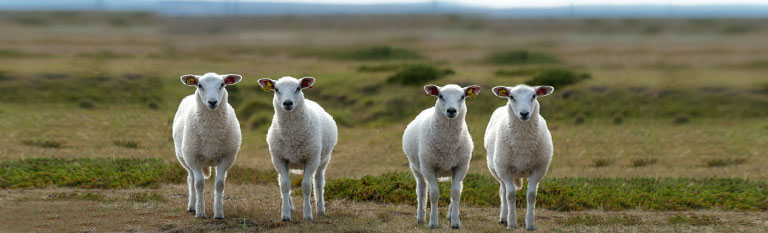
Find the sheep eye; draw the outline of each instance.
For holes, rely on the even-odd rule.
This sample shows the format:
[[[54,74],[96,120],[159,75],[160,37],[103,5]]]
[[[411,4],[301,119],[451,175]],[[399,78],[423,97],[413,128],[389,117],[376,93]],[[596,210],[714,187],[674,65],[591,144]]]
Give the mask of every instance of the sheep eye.
[[[533,101],[536,97],[535,93],[532,97],[532,99]]]
[[[460,100],[464,100],[466,96],[462,96],[461,95]]]
[[[279,94],[280,93],[279,89],[275,88],[274,91]]]
[[[299,92],[301,88],[299,87],[297,87],[296,90],[296,92]]]
[[[220,86],[220,88],[223,88],[224,86],[223,82]]]
[[[443,99],[443,96],[441,95],[437,96],[440,98],[438,99]]]
[[[199,84],[197,85],[199,89],[203,90],[203,89],[202,85]]]

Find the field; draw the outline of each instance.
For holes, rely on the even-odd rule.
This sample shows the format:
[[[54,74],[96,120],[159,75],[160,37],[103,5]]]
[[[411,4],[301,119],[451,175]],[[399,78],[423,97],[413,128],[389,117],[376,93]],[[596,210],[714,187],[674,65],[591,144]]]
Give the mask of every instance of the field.
[[[768,156],[768,49],[763,45],[768,32],[767,20],[686,19],[668,20],[605,19],[541,20],[484,19],[465,16],[359,16],[189,17],[167,18],[145,13],[7,12],[0,15],[0,166],[0,202],[3,216],[15,215],[0,221],[1,228],[10,231],[274,231],[414,232],[430,230],[415,224],[415,205],[400,138],[407,122],[435,101],[422,93],[423,83],[473,85],[483,86],[478,98],[469,100],[467,122],[475,144],[467,186],[462,205],[462,231],[505,231],[496,221],[498,213],[498,192],[478,192],[497,188],[487,172],[482,137],[491,111],[505,103],[490,92],[491,87],[543,80],[557,88],[553,94],[540,100],[555,143],[554,159],[540,195],[538,226],[541,232],[649,231],[714,232],[757,232],[768,227]],[[256,79],[286,76],[318,78],[315,86],[304,94],[323,105],[340,125],[339,139],[328,174],[328,215],[311,222],[279,223],[279,192],[264,137],[272,116],[271,94],[260,91]],[[226,189],[225,221],[199,220],[185,212],[186,190],[182,182],[183,173],[174,156],[171,125],[178,102],[194,90],[179,83],[178,76],[209,72],[243,74],[243,82],[229,89],[231,102],[243,127],[243,145]],[[206,197],[212,199],[212,182],[207,183]],[[446,214],[447,202],[441,199],[441,214]],[[448,219],[441,218],[441,229],[447,229]]]

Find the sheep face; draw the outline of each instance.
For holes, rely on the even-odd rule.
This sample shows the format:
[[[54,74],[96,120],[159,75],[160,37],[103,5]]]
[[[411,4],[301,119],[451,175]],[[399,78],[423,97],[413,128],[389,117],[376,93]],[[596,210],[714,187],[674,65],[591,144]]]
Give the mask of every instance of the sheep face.
[[[298,106],[303,106],[304,102],[304,98],[302,90],[307,88],[311,88],[316,80],[312,77],[305,77],[298,80],[292,77],[284,77],[276,81],[268,78],[260,79],[259,83],[262,88],[266,90],[270,90],[274,91],[275,95],[273,104],[278,105],[286,112],[290,112]]]
[[[200,99],[200,100],[209,110],[215,110],[219,107],[226,92],[224,87],[227,85],[233,85],[241,81],[242,77],[236,74],[219,75],[214,73],[208,73],[202,76],[188,75],[181,76],[181,82],[189,86],[195,86],[197,89],[196,93]]]
[[[450,84],[442,87],[434,85],[426,85],[424,88],[427,94],[438,98],[435,106],[435,111],[442,113],[447,118],[451,119],[462,116],[466,113],[466,106],[465,101],[468,97],[477,95],[481,87],[473,85],[463,88],[457,85]]]
[[[540,86],[532,87],[525,85],[518,85],[514,87],[510,87],[498,86],[493,88],[494,94],[501,98],[508,98],[508,103],[507,105],[517,118],[523,121],[529,120],[533,114],[539,114],[534,112],[539,103],[536,98],[548,95],[554,91],[554,88],[550,86]]]

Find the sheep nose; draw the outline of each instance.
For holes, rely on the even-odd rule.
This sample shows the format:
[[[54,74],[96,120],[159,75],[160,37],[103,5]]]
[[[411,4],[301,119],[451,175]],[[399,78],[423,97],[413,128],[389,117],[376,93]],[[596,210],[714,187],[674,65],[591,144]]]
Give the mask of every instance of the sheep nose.
[[[292,101],[284,101],[283,104],[285,107],[292,107],[293,103]]]
[[[209,105],[211,106],[215,106],[217,102],[218,101],[208,101]]]
[[[529,113],[530,112],[520,112],[521,117],[525,119],[528,117]]]
[[[452,114],[450,115],[456,114],[457,110],[454,108],[449,108],[448,110],[447,108],[447,113]]]

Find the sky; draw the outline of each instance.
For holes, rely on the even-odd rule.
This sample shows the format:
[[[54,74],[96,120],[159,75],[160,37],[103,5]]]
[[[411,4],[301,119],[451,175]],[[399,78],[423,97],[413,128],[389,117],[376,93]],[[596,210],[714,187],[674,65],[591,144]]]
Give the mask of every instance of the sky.
[[[530,7],[551,7],[575,5],[642,5],[668,5],[677,6],[700,5],[711,5],[728,4],[732,5],[743,4],[755,4],[768,5],[768,0],[437,0],[438,2],[449,3],[458,3],[475,6],[497,8]],[[236,1],[245,2],[249,1],[253,2],[312,3],[339,4],[383,4],[410,3],[416,3],[433,2],[430,0],[218,0],[221,1]]]

